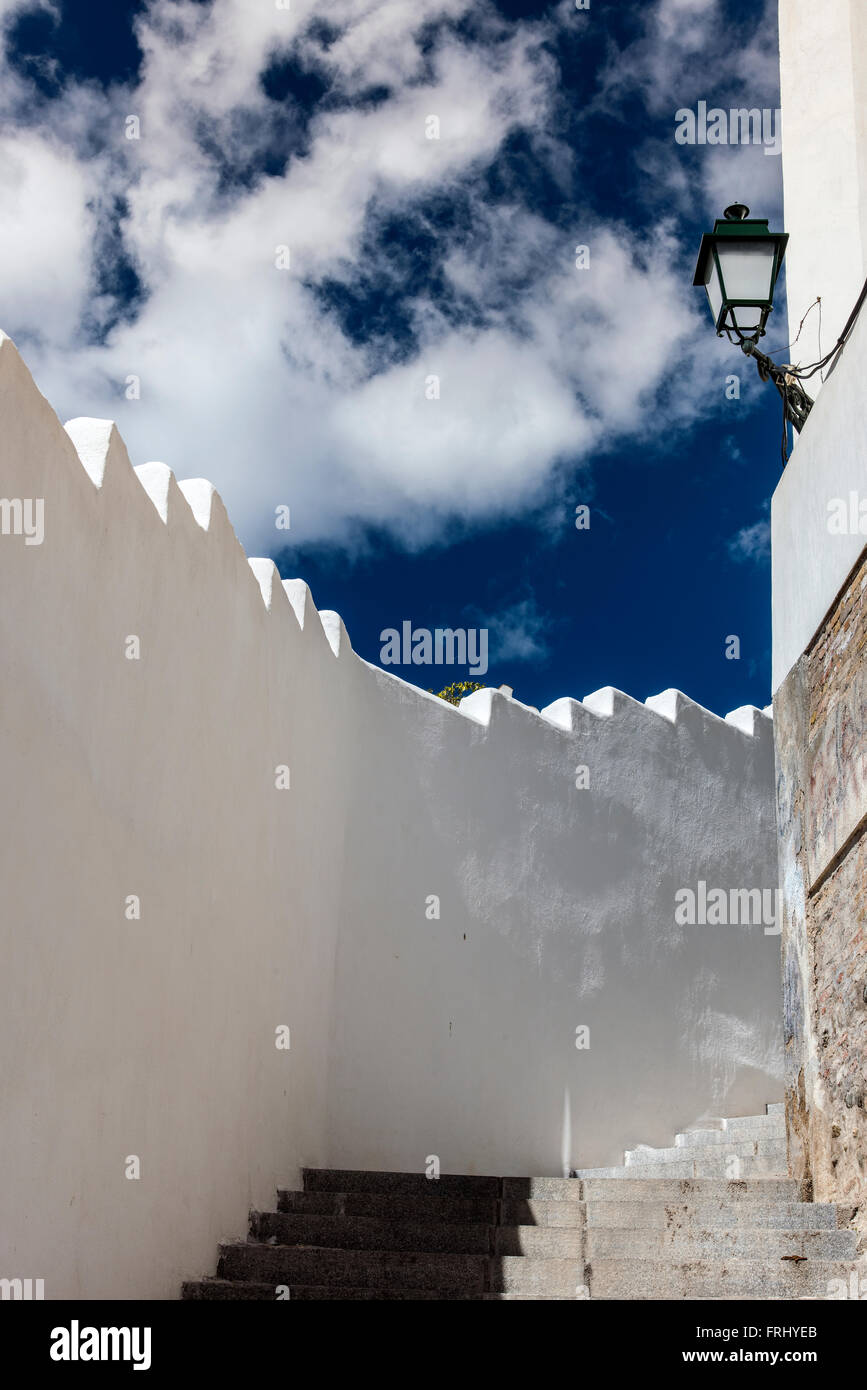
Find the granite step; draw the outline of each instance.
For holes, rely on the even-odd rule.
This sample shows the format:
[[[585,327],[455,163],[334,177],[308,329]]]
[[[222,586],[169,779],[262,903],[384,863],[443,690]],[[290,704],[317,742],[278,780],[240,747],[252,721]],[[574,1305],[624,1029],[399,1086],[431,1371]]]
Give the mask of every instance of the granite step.
[[[349,1217],[366,1217],[384,1220],[443,1223],[449,1225],[477,1224],[488,1225],[497,1222],[498,1202],[495,1197],[449,1197],[426,1193],[406,1196],[366,1192],[302,1192],[279,1189],[277,1196],[277,1209],[280,1213],[314,1216]]]
[[[670,1158],[657,1162],[646,1159],[629,1162],[625,1166],[577,1170],[576,1175],[579,1179],[602,1178],[643,1181],[649,1179],[730,1178],[783,1177],[785,1173],[785,1155],[751,1154],[744,1155],[733,1153],[728,1149],[707,1147],[700,1156],[680,1150],[669,1151],[678,1156],[676,1161]]]
[[[675,1148],[691,1147],[693,1148],[705,1145],[727,1145],[738,1143],[757,1141],[763,1143],[770,1141],[785,1143],[786,1134],[784,1117],[768,1116],[749,1123],[745,1123],[734,1128],[727,1124],[723,1127],[703,1128],[692,1129],[675,1135]]]
[[[620,1168],[604,1171],[607,1176],[583,1178],[580,1183],[582,1196],[586,1202],[593,1200],[652,1202],[684,1202],[697,1203],[721,1201],[736,1204],[757,1202],[767,1204],[800,1202],[802,1195],[797,1181],[786,1177],[770,1177],[745,1179],[679,1178],[669,1174],[657,1179]]]
[[[792,1261],[765,1259],[665,1259],[647,1260],[632,1258],[608,1259],[600,1258],[589,1263],[589,1284],[591,1299],[635,1300],[703,1299],[726,1300],[733,1298],[778,1299],[827,1298],[833,1280],[848,1280],[854,1266],[852,1262],[816,1260]]]
[[[308,1247],[295,1247],[244,1242],[229,1242],[221,1245],[217,1272],[218,1278],[272,1285],[340,1285],[381,1288],[398,1287],[473,1292],[485,1292],[486,1260],[484,1256],[450,1253],[377,1251]]]
[[[526,1254],[547,1257],[582,1257],[582,1228],[523,1225],[470,1224],[454,1225],[425,1222],[389,1221],[379,1218],[294,1215],[252,1212],[249,1234],[254,1241],[285,1246],[382,1251],[396,1251],[499,1255]]]
[[[777,1228],[702,1229],[698,1227],[675,1226],[659,1230],[594,1226],[588,1229],[586,1245],[588,1259],[592,1264],[598,1259],[662,1260],[669,1257],[676,1261],[699,1260],[753,1259],[771,1264],[785,1256],[798,1256],[815,1261],[855,1259],[858,1238],[853,1230],[788,1230]]]
[[[249,1242],[232,1242],[221,1245],[217,1274],[219,1279],[268,1286],[275,1290],[280,1285],[343,1286],[384,1290],[399,1288],[437,1290],[448,1293],[536,1292],[550,1296],[572,1296],[583,1280],[583,1258],[542,1257],[523,1254],[486,1257],[442,1253],[377,1251],[272,1245]]]
[[[781,1174],[786,1172],[786,1140],[771,1139],[767,1140],[741,1140],[728,1138],[722,1143],[708,1144],[702,1143],[677,1145],[665,1148],[653,1148],[645,1145],[625,1152],[625,1166],[648,1163],[659,1165],[665,1163],[681,1164],[688,1159],[696,1162],[707,1163],[725,1162],[731,1155],[745,1161],[759,1159],[775,1161]]]
[[[744,1228],[800,1231],[813,1230],[831,1230],[846,1226],[852,1209],[831,1204],[811,1204],[795,1201],[770,1202],[754,1201],[729,1202],[724,1200],[692,1202],[685,1200],[667,1202],[657,1199],[633,1202],[595,1199],[586,1202],[586,1222],[588,1230],[595,1227],[629,1228],[636,1232],[670,1229],[674,1227],[690,1230],[738,1230]]]
[[[444,1175],[437,1179],[430,1179],[422,1172],[380,1172],[361,1170],[302,1169],[304,1192],[360,1193],[458,1198],[489,1198],[493,1200],[499,1198],[501,1178],[493,1176]]]

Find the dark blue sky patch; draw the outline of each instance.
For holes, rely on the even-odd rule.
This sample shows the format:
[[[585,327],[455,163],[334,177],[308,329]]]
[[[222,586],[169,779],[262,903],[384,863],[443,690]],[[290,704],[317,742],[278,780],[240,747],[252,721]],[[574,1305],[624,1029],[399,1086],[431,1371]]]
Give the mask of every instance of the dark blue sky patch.
[[[505,20],[524,20],[538,18],[557,9],[558,0],[492,0],[493,6]]]
[[[432,301],[448,323],[464,327],[481,327],[485,320],[484,313],[452,285],[443,272],[443,261],[452,245],[470,239],[473,229],[470,192],[464,185],[445,192],[433,192],[417,202],[395,211],[371,210],[357,261],[347,268],[346,278],[328,277],[309,287],[322,305],[335,316],[343,333],[357,346],[367,346],[382,364],[410,360],[418,350],[414,301],[423,296]]]
[[[327,52],[340,36],[341,32],[339,27],[331,23],[324,17],[317,16],[312,18],[307,27],[306,35]]]
[[[114,82],[129,82],[138,75],[142,55],[133,32],[133,18],[144,9],[143,0],[63,0],[59,23],[49,11],[25,13],[12,23],[7,32],[7,50],[10,63],[19,75],[31,81],[44,96],[55,96],[67,80],[83,81],[92,80],[106,86]]]
[[[140,311],[147,297],[146,290],[126,249],[123,237],[123,223],[128,214],[128,205],[124,198],[116,197],[102,209],[97,221],[98,232],[93,257],[93,293],[99,313],[92,311],[86,316],[83,331],[86,341],[91,344],[103,343],[118,324],[132,322]]]
[[[507,136],[496,155],[484,171],[481,181],[481,192],[486,201],[492,203],[519,204],[551,221],[557,220],[568,200],[568,190],[564,190],[533,138],[533,134],[525,129],[516,128]]]
[[[210,159],[218,174],[215,194],[217,199],[231,198],[254,188],[265,178],[283,176],[292,158],[303,158],[309,151],[309,121],[302,108],[290,101],[271,104],[264,118],[260,109],[255,107],[236,107],[215,122],[210,113],[198,116],[195,123],[195,138],[202,152]]]
[[[303,65],[293,54],[274,54],[260,77],[260,84],[267,97],[273,102],[284,102],[288,100],[308,108],[318,105],[329,88],[329,79],[324,68],[318,69]]]
[[[393,95],[392,89],[385,85],[378,84],[353,92],[351,96],[344,95],[333,90],[329,92],[322,104],[323,110],[352,110],[361,112],[374,110],[389,101]]]

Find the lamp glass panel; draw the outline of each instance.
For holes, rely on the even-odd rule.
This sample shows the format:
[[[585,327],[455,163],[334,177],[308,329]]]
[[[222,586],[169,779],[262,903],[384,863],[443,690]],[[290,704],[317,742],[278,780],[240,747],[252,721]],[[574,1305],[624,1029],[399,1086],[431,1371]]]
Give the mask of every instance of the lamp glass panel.
[[[708,257],[705,275],[705,287],[715,325],[718,321],[722,305],[722,292],[715,258],[711,253]]]
[[[717,243],[717,248],[727,300],[735,304],[747,300],[758,300],[771,303],[773,295],[773,276],[776,252],[776,243],[773,238],[768,238],[767,242],[739,243],[734,239],[727,244],[723,241]]]
[[[763,312],[762,308],[754,306],[744,306],[738,305],[728,311],[726,321],[730,321],[732,326],[748,334],[760,328]]]

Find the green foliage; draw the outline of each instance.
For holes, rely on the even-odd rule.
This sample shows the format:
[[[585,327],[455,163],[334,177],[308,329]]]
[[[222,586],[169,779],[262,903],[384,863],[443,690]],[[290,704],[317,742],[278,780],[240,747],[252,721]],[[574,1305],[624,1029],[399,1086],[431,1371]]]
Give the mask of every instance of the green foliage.
[[[484,683],[469,681],[459,681],[438,692],[434,692],[430,687],[427,693],[433,693],[455,706],[459,704],[462,698],[475,691],[485,688]]]

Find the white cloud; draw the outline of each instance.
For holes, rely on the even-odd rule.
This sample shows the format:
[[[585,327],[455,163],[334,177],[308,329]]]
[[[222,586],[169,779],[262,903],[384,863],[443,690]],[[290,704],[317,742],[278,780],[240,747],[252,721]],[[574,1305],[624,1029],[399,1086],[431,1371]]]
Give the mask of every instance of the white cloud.
[[[499,670],[508,662],[519,664],[530,662],[539,663],[546,658],[549,648],[548,639],[553,623],[549,616],[539,611],[534,597],[527,597],[499,612],[488,615],[480,619],[480,625],[489,631],[489,662]]]
[[[667,224],[645,238],[592,217],[566,232],[521,209],[486,205],[473,180],[516,125],[542,137],[556,98],[555,78],[539,24],[506,24],[476,0],[434,0],[422,10],[410,0],[334,0],[327,10],[295,0],[290,11],[227,0],[207,6],[151,0],[135,25],[145,61],[135,89],[70,83],[55,101],[32,108],[26,87],[7,69],[1,99],[11,133],[0,142],[0,276],[5,329],[18,338],[42,389],[62,415],[95,414],[116,417],[136,462],[162,457],[180,476],[205,475],[215,482],[245,543],[253,549],[273,544],[273,507],[291,504],[294,539],[348,538],[357,520],[384,525],[411,546],[432,539],[450,519],[484,520],[540,500],[559,460],[587,458],[619,437],[640,438],[651,423],[677,424],[713,407],[720,354],[676,265],[679,248]],[[467,195],[471,227],[445,261],[445,284],[474,311],[460,327],[440,300],[421,295],[408,307],[418,347],[413,356],[352,340],[315,289],[325,278],[384,287],[396,273],[385,249],[371,253],[365,234],[372,218],[411,218],[422,194]],[[378,105],[333,105],[314,117],[285,172],[232,184],[223,175],[262,149],[275,114],[257,80],[271,58],[294,45],[347,98],[382,83],[390,92]],[[111,215],[120,198],[126,206],[119,233],[145,294],[118,322],[110,290],[95,298]],[[681,9],[680,45],[696,44],[712,6],[664,0],[657,17],[662,28]],[[456,19],[471,11],[487,42],[476,45],[446,29],[432,51],[422,54],[420,30],[438,18]],[[325,49],[304,29],[311,15],[323,15],[338,37]],[[130,372],[141,378],[141,400],[126,402],[122,387]],[[590,245],[591,270],[574,269],[575,244]],[[652,80],[658,47],[634,55]],[[128,114],[141,118],[141,140],[123,138]],[[569,159],[547,137],[546,156],[563,170]],[[440,117],[441,140],[425,139],[427,116]],[[275,248],[291,249],[291,270],[275,268]],[[440,399],[426,399],[425,379],[440,377]]]
[[[60,19],[60,0],[0,0],[0,24],[3,24],[30,11],[39,10],[52,14],[56,19]]]
[[[26,130],[0,137],[0,268],[3,285],[3,311],[10,326],[29,326],[47,340],[70,341],[87,309],[91,291],[90,248],[96,222],[88,204],[90,193],[86,171],[68,157],[63,146],[50,134]]]
[[[727,548],[731,557],[736,561],[760,563],[770,558],[771,542],[770,524],[768,520],[764,519],[744,528],[729,540]]]

